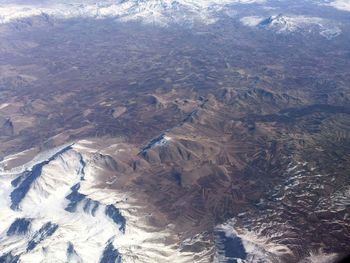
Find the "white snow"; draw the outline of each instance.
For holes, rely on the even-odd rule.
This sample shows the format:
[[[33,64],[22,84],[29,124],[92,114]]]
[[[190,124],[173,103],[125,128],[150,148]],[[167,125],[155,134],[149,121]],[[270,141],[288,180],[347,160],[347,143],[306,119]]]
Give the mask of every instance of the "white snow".
[[[231,237],[236,236],[240,238],[247,254],[246,262],[271,262],[268,260],[272,260],[274,256],[278,257],[282,255],[293,255],[292,251],[288,247],[284,245],[278,244],[272,241],[273,237],[264,236],[262,234],[249,231],[242,229],[236,227],[236,223],[235,219],[232,219],[218,226],[217,225],[217,229],[224,232],[226,237]],[[224,262],[222,256],[222,255],[217,254],[215,259],[219,262]]]
[[[8,103],[4,103],[0,105],[0,110],[5,108],[10,105]]]
[[[65,1],[58,1],[46,2],[43,4],[14,4],[6,2],[0,6],[0,24],[8,23],[16,20],[45,14],[55,18],[64,19],[80,17],[99,19],[104,18],[113,18],[122,21],[141,21],[145,23],[149,23],[161,25],[165,25],[171,21],[184,22],[184,21],[189,22],[200,21],[206,23],[211,23],[215,21],[211,11],[217,11],[229,4],[245,4],[262,3],[266,0],[202,0],[198,1],[190,0],[181,0],[177,1],[171,0],[158,0],[142,1],[132,0],[119,3],[112,1],[104,0],[97,3],[92,1],[72,1],[68,3]]]
[[[268,17],[254,16],[247,16],[240,19],[241,23],[246,26],[253,27],[259,27],[259,26],[267,28],[277,33],[282,34],[297,32],[301,33],[306,32],[310,32],[316,30],[322,36],[328,39],[334,38],[339,35],[342,31],[340,27],[335,23],[326,19],[319,17],[314,17],[294,15],[274,15],[269,18]],[[270,19],[269,23],[262,25],[265,20]]]
[[[31,170],[31,169],[34,165],[42,162],[46,160],[51,156],[52,156],[67,147],[74,145],[74,143],[72,142],[54,148],[46,151],[44,151],[35,156],[32,160],[22,165],[8,170],[4,169],[5,168],[8,161],[13,160],[17,158],[22,155],[25,155],[27,151],[30,151],[31,149],[5,157],[0,163],[0,176],[4,175],[17,174],[21,173],[27,170]]]
[[[168,143],[171,139],[171,137],[164,135],[161,140],[157,141],[154,145],[155,146],[162,146]]]
[[[347,11],[350,12],[350,0],[335,0],[328,3],[326,4],[330,6],[331,6],[339,10]]]
[[[263,18],[259,16],[246,16],[248,17],[244,17],[239,21],[241,21],[243,25],[253,27],[257,26],[259,23],[263,21]]]
[[[136,206],[132,195],[126,192],[120,192],[108,188],[108,184],[103,187],[97,173],[101,173],[101,168],[96,166],[93,160],[96,149],[88,148],[90,144],[77,142],[69,149],[44,166],[41,174],[31,185],[29,190],[24,198],[20,203],[20,209],[15,211],[9,208],[11,204],[10,195],[14,188],[10,182],[19,175],[12,173],[3,173],[0,177],[0,256],[10,251],[14,254],[21,254],[20,262],[32,263],[37,262],[67,262],[67,249],[70,242],[74,245],[74,249],[77,253],[70,262],[98,262],[108,241],[114,237],[113,244],[121,254],[124,262],[175,262],[184,263],[193,261],[193,254],[179,252],[175,243],[168,242],[173,234],[171,226],[161,229],[150,226],[147,219],[149,214],[144,211],[143,207]],[[71,193],[71,187],[80,182],[79,193],[84,194],[88,198],[100,204],[94,216],[84,211],[83,202],[79,203],[75,212],[71,213],[65,210],[69,201],[65,197]],[[48,222],[59,225],[55,233],[41,242],[32,251],[26,252],[28,242],[41,227]],[[31,220],[31,230],[26,236],[7,236],[6,232],[16,218],[27,218]],[[124,234],[119,230],[119,226],[105,215],[105,206],[111,204],[117,207],[126,220],[126,229]],[[29,163],[33,165],[42,160],[50,159],[50,153],[55,155],[57,148],[42,154]],[[85,165],[83,174],[81,158],[83,158]],[[165,136],[164,140],[169,140],[169,137]],[[84,180],[80,179],[84,174]]]

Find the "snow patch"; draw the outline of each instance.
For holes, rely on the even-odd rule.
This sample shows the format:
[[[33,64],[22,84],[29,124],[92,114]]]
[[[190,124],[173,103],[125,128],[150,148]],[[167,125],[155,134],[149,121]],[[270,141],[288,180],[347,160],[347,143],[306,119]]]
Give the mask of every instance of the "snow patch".
[[[148,150],[152,148],[166,145],[168,142],[172,140],[172,138],[164,134],[161,135],[151,140],[147,145],[142,148],[140,152],[143,153],[147,152]]]
[[[9,104],[8,103],[4,103],[0,105],[0,110],[5,108],[9,106]]]
[[[329,2],[328,0],[326,4],[327,5],[333,7],[339,10],[346,11],[350,12],[350,1],[348,0],[336,0]]]
[[[259,24],[263,19],[262,17],[258,16],[246,16],[248,17],[244,17],[240,19],[241,23],[246,26],[253,27],[258,26]]]
[[[236,225],[235,219],[232,219],[221,225],[217,226],[216,231],[223,231],[226,237],[235,237],[240,239],[243,245],[244,249],[247,254],[245,260],[248,262],[266,262],[267,259],[277,258],[283,255],[293,255],[292,251],[288,247],[284,245],[278,244],[273,242],[269,237],[263,236],[261,234],[238,228]],[[226,258],[220,251],[216,256],[216,262],[226,262]]]

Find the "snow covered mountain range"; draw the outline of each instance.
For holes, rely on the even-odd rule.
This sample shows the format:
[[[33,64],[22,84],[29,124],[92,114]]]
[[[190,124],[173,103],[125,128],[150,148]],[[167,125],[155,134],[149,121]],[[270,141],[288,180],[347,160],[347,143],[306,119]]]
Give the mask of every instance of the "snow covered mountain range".
[[[295,16],[291,16],[279,14],[278,15],[268,16],[270,17],[250,16],[241,18],[241,22],[245,25],[251,27],[255,27],[261,29],[268,29],[280,34],[284,34],[296,32],[307,33],[316,32],[327,39],[331,39],[341,34],[342,30],[341,30],[340,26],[333,22],[319,17]]]
[[[346,173],[349,163],[339,158],[348,151],[349,128],[348,63],[347,14],[336,10],[350,11],[348,0],[308,1],[317,7],[309,12],[276,4],[285,1],[253,0],[117,0],[92,1],[74,0],[0,0],[0,88],[1,92],[0,119],[0,263],[63,262],[173,262],[177,263],[196,262],[333,262],[348,243],[349,237],[344,229],[350,225],[347,210],[350,200],[350,190]],[[139,22],[150,26],[126,26],[114,22]],[[186,26],[183,30],[163,30],[173,25]],[[308,34],[314,41],[299,41]],[[316,10],[330,9],[331,15]],[[309,49],[304,43],[318,43]],[[198,25],[190,34],[188,28]],[[331,16],[340,13],[341,18]]]
[[[274,1],[260,0],[201,0],[197,1],[191,0],[130,0],[126,1],[120,0],[114,1],[110,0],[98,1],[83,1],[79,0],[67,1],[14,1],[2,0],[0,3],[0,24],[8,23],[15,20],[44,15],[58,19],[78,18],[79,17],[100,19],[105,18],[109,18],[121,21],[138,21],[148,24],[152,24],[164,26],[171,24],[192,24],[198,22],[209,24],[216,22],[218,19],[218,13],[229,6],[239,4],[272,4]],[[317,1],[316,4],[333,7],[341,10],[350,11],[350,5],[348,1],[344,0],[337,0],[335,1]]]
[[[126,262],[150,262],[155,259],[159,262],[191,262],[191,255],[177,253],[171,240],[165,241],[170,235],[167,230],[159,231],[146,222],[147,214],[143,214],[142,209],[134,205],[132,199],[126,192],[121,193],[108,187],[115,183],[115,179],[111,182],[101,179],[114,164],[113,159],[102,151],[91,148],[89,141],[82,141],[78,143],[65,145],[42,154],[26,165],[0,172],[0,180],[1,184],[0,193],[1,198],[0,203],[0,262],[52,262],[121,262],[121,258]]]
[[[116,186],[123,187],[123,178],[115,175],[120,171],[132,177],[122,166],[121,160],[130,154],[127,144],[117,143],[106,148],[97,147],[94,141],[82,140],[77,142],[63,145],[42,153],[26,164],[11,168],[7,167],[18,155],[11,156],[1,161],[0,182],[0,262],[12,263],[61,262],[81,263],[98,262],[103,263],[118,262],[176,262],[180,263],[193,262],[203,263],[208,262],[274,262],[273,259],[290,257],[294,254],[288,246],[275,241],[277,236],[265,236],[260,233],[237,228],[235,218],[214,227],[214,244],[207,242],[205,231],[180,242],[172,225],[162,226],[150,219],[154,212],[134,199],[134,194],[126,189],[119,191]],[[163,135],[147,144],[140,152],[146,154],[149,149],[162,150],[173,138]],[[305,258],[305,262],[316,262],[321,258],[332,262],[337,255],[318,252]],[[207,246],[206,250],[186,251],[187,247],[197,246]],[[299,164],[288,169],[288,174],[296,170]],[[237,217],[247,216],[243,213]],[[342,200],[343,196],[334,200]]]
[[[170,23],[186,23],[199,21],[206,23],[212,23],[216,21],[215,12],[219,11],[229,4],[242,4],[263,3],[265,0],[202,0],[198,1],[188,0],[158,0],[144,1],[140,0],[118,1],[78,1],[56,1],[46,2],[39,4],[34,3],[32,4],[13,4],[12,1],[7,1],[0,5],[0,23],[8,23],[15,20],[36,16],[46,15],[60,19],[75,18],[79,17],[100,19],[103,18],[112,18],[121,21],[140,21],[144,23],[151,23],[159,25],[166,25]]]
[[[23,165],[7,169],[8,164],[18,155],[6,159],[1,162],[0,182],[2,187],[0,189],[0,262],[12,263],[19,262],[69,262],[73,263],[92,262],[108,263],[113,262],[227,262],[227,260],[241,260],[266,259],[272,255],[285,254],[288,249],[241,230],[239,235],[235,228],[235,222],[231,220],[215,229],[216,248],[210,245],[206,251],[186,252],[186,248],[195,244],[207,242],[201,233],[181,242],[176,238],[171,225],[161,228],[155,226],[149,219],[151,212],[135,202],[132,193],[118,191],[112,186],[124,183],[114,174],[119,164],[109,155],[111,151],[128,155],[128,150],[122,145],[116,144],[104,149],[93,146],[93,141],[82,140],[78,142],[63,145],[42,153]],[[152,142],[141,151],[164,146],[171,138],[164,136]]]

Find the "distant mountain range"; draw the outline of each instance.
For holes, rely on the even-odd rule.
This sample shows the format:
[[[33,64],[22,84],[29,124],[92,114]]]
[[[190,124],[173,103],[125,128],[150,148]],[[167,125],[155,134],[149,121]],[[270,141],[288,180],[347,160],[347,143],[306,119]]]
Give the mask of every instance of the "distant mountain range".
[[[266,29],[271,30],[277,33],[283,34],[292,33],[309,33],[316,32],[327,39],[331,39],[341,34],[342,30],[337,24],[331,21],[318,17],[296,16],[291,16],[279,14],[267,17],[251,16],[241,18],[241,23],[247,26],[254,27],[261,29]]]
[[[0,24],[6,24],[17,21],[24,22],[28,19],[34,17],[55,20],[81,18],[104,19],[111,19],[122,22],[131,21],[165,27],[171,25],[180,25],[190,27],[197,24],[212,24],[218,21],[226,11],[234,9],[233,5],[242,4],[261,4],[265,3],[273,5],[273,1],[257,0],[202,0],[198,1],[190,0],[126,0],[110,1],[106,0],[97,2],[93,1],[58,1],[31,2],[15,1],[0,1]],[[266,17],[262,16],[247,16],[242,18],[241,21],[244,25],[261,28],[270,29],[278,33],[303,32],[313,32],[317,31],[323,36],[329,39],[336,37],[341,33],[340,26],[319,17],[313,17],[297,15],[283,15],[279,14]],[[331,6],[343,10],[350,11],[350,6],[347,1],[317,1],[315,3],[321,6]]]
[[[261,3],[265,1],[261,0],[202,0],[198,1],[188,0],[153,0],[149,1],[139,0],[132,0],[126,1],[121,0],[117,1],[100,1],[97,3],[93,1],[72,1],[68,3],[64,1],[47,2],[43,4],[15,4],[6,2],[0,8],[0,23],[8,23],[15,20],[36,16],[46,15],[60,19],[69,18],[84,17],[101,19],[102,18],[112,18],[121,21],[140,21],[148,24],[167,25],[173,23],[179,23],[183,24],[194,23],[198,21],[205,23],[212,23],[216,21],[214,13],[221,9],[228,4],[242,4]]]

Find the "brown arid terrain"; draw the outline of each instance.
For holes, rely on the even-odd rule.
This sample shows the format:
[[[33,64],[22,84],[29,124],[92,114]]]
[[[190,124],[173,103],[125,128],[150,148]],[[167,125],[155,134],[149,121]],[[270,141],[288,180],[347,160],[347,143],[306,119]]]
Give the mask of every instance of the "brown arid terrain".
[[[251,28],[234,19],[225,16],[214,24],[194,24],[191,29],[177,25],[165,27],[135,22],[122,22],[111,19],[76,18],[62,19],[41,15],[0,24],[0,181],[4,180],[0,197],[9,202],[10,209],[0,202],[0,209],[9,214],[8,218],[0,218],[0,262],[47,262],[48,255],[55,255],[56,262],[117,262],[333,262],[350,252],[350,86],[349,13],[343,14],[336,21],[343,23],[342,34],[333,39],[326,39],[313,31],[287,34],[273,32],[264,28]],[[29,218],[33,228],[23,238],[11,237],[9,219]],[[30,216],[27,211],[43,207],[59,207],[58,202],[51,201],[61,196],[66,205],[60,217],[59,211],[44,210]],[[121,227],[113,231],[98,214],[101,209]],[[53,252],[54,245],[67,251],[67,259]],[[99,229],[102,237],[87,230],[96,225],[105,229],[106,233]],[[237,11],[252,15],[245,5]],[[102,256],[93,253],[96,246],[104,252]],[[51,221],[46,230],[37,226]],[[331,9],[325,16],[331,16],[337,12]],[[125,237],[111,234],[120,230]],[[85,219],[84,210],[92,219]],[[79,226],[87,223],[86,229]]]

